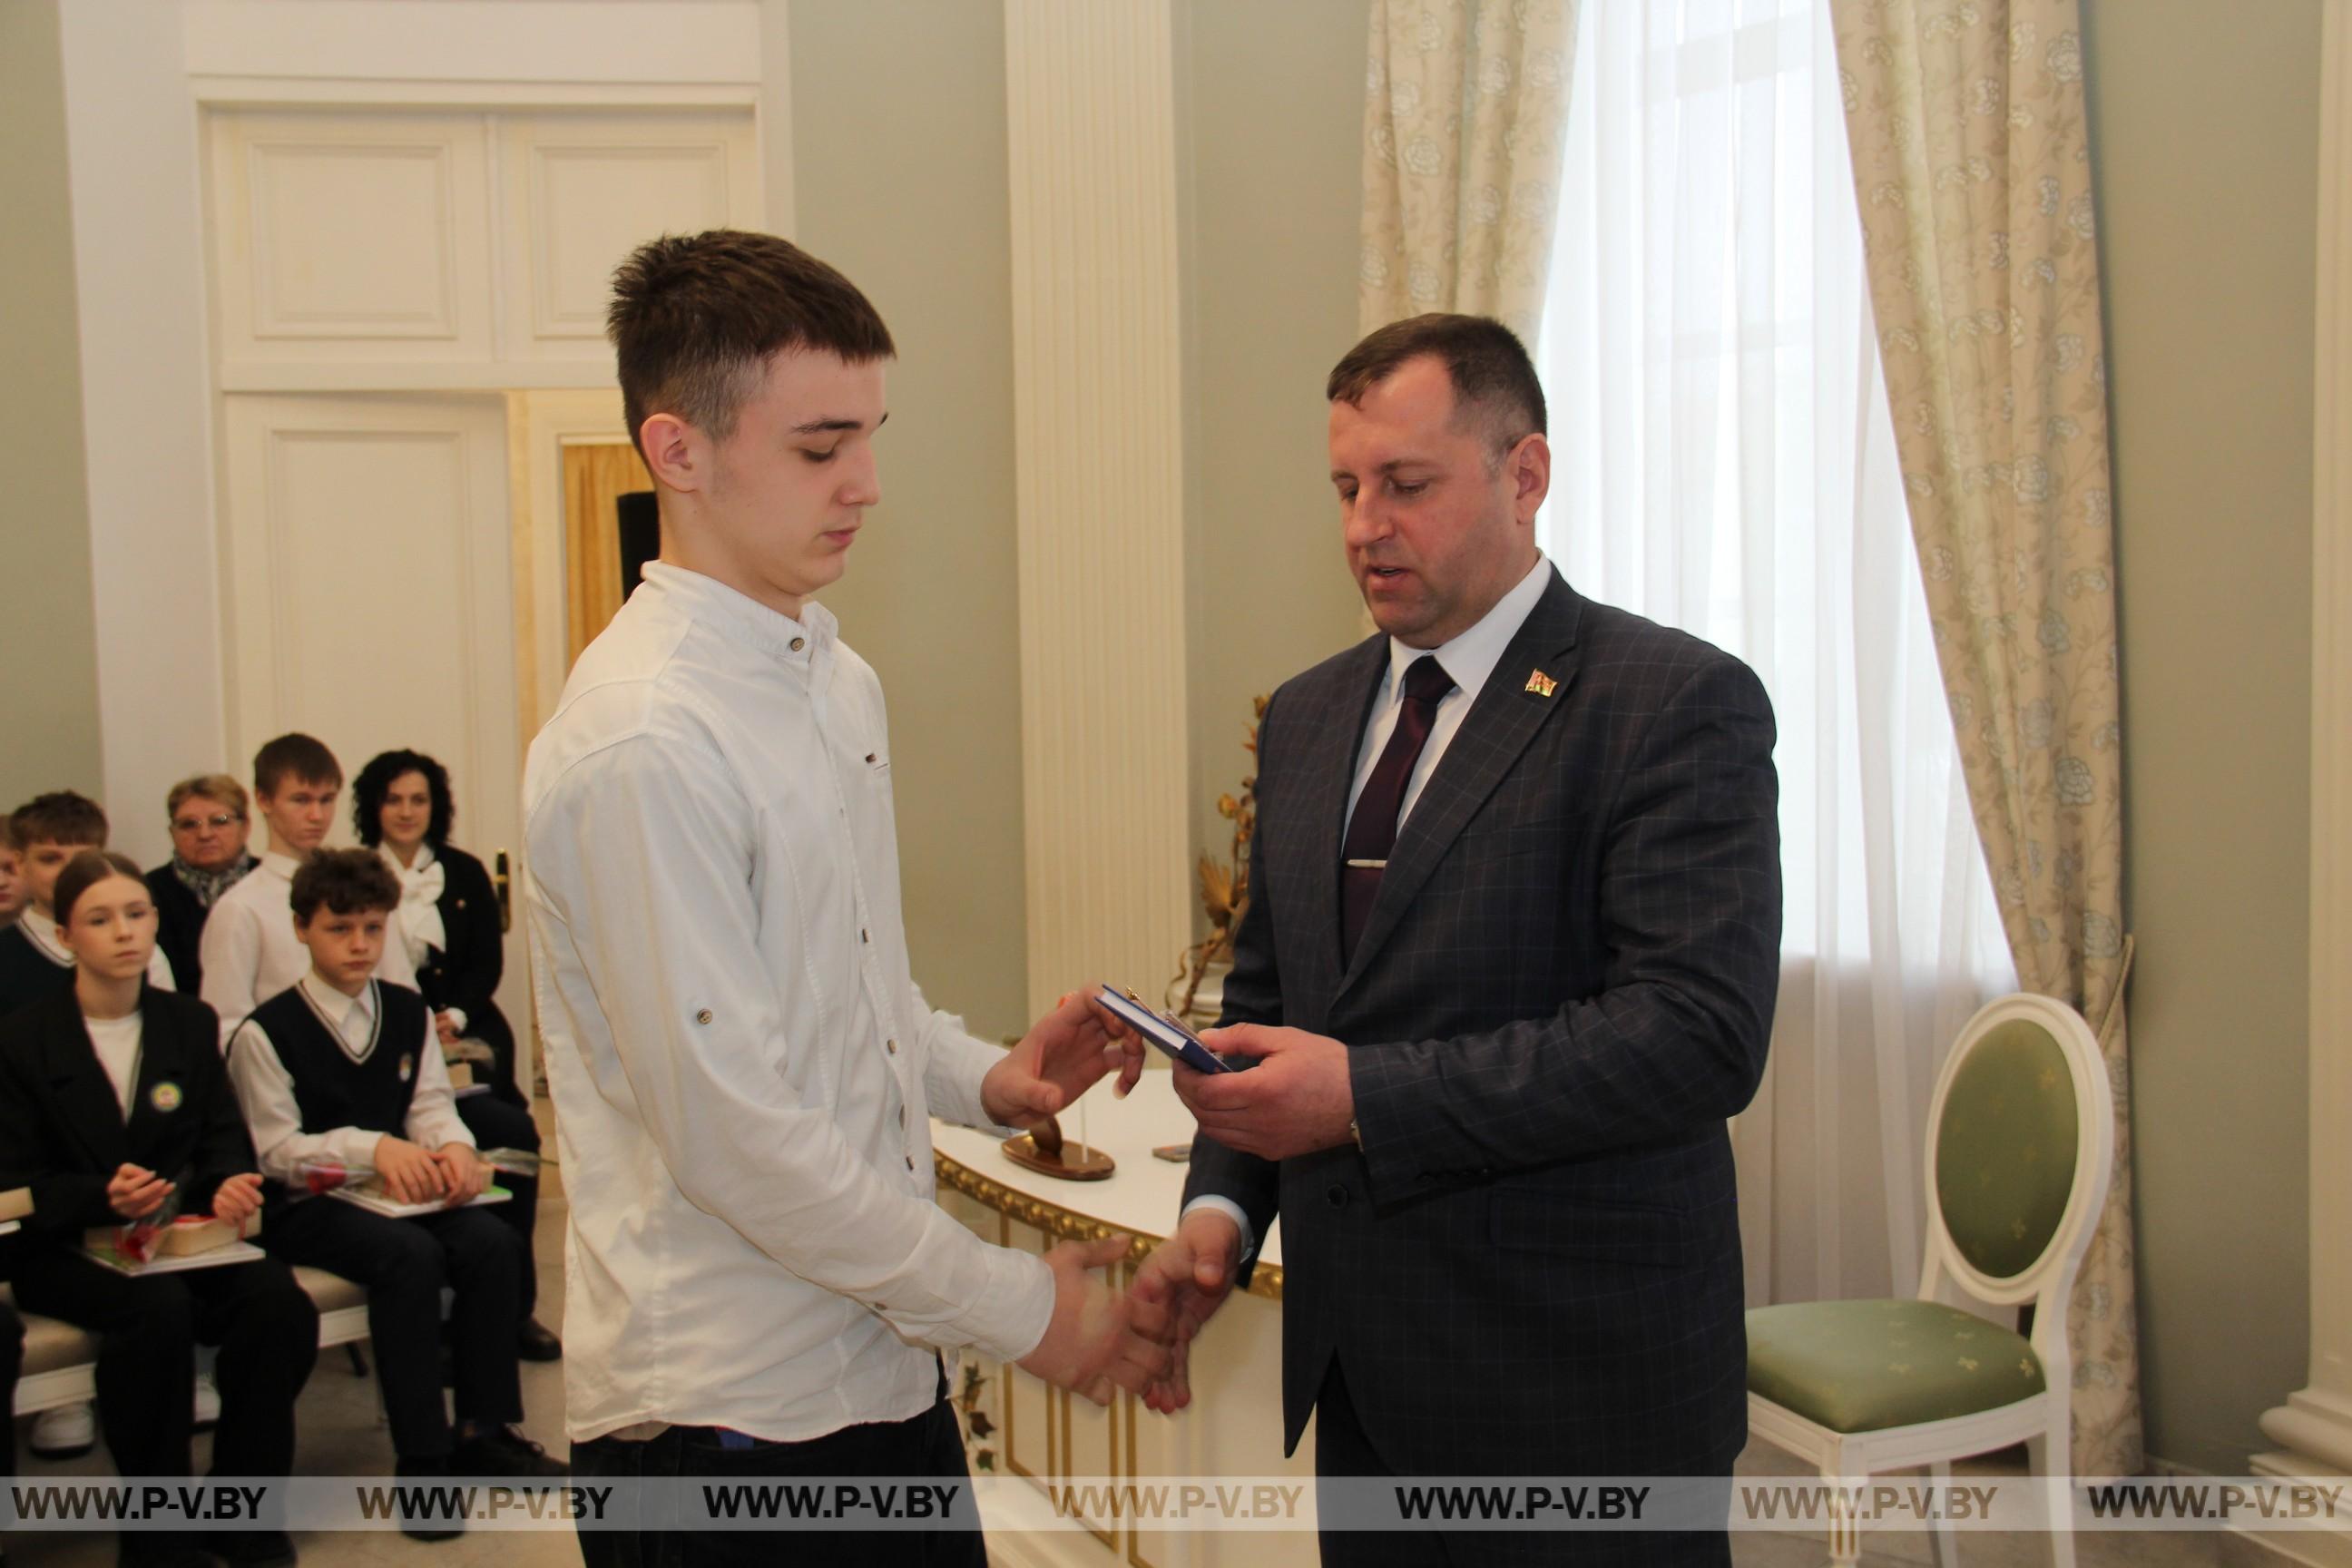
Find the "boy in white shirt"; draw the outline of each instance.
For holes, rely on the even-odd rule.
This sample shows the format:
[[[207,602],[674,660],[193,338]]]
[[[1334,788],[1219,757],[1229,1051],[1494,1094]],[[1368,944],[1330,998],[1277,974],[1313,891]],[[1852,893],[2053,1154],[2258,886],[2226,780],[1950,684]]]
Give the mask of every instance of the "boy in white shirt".
[[[334,821],[344,773],[325,744],[302,732],[289,732],[264,744],[256,754],[254,804],[268,830],[267,850],[257,866],[215,901],[200,942],[201,995],[221,1018],[224,1046],[256,1006],[297,983],[310,968],[310,954],[295,934],[289,909],[292,878],[320,847]],[[396,913],[389,916],[391,939],[383,943],[376,978],[413,989],[416,978],[398,931]]]
[[[895,349],[874,306],[836,270],[774,236],[725,230],[653,241],[623,263],[610,315],[626,417],[658,494],[662,558],[574,668],[554,716],[531,747],[525,784],[530,944],[570,1210],[566,1417],[578,1475],[966,1476],[940,1353],[970,1345],[1101,1402],[1168,1362],[1132,1307],[1089,1274],[1124,1255],[1128,1238],[1058,1246],[1043,1258],[982,1243],[935,1204],[929,1116],[982,1125],[1039,1122],[1118,1065],[1131,1083],[1142,1048],[1081,1001],[1055,1009],[1008,1055],[922,1002],[906,956],[882,688],[812,595],[838,577],[865,509],[878,500],[872,438],[886,415],[882,371]],[[581,1534],[587,1563],[767,1562],[774,1542],[725,1532],[640,1540],[611,1529]],[[792,1541],[813,1562],[982,1563],[984,1544],[969,1531]]]
[[[531,1265],[519,1236],[485,1209],[465,1206],[484,1191],[488,1172],[456,1110],[432,1018],[420,993],[375,977],[399,885],[377,856],[361,849],[315,854],[293,877],[292,923],[312,964],[297,983],[257,1006],[233,1037],[228,1067],[268,1183],[262,1245],[289,1262],[321,1268],[367,1287],[372,1342],[401,1475],[560,1476],[566,1468],[513,1428],[522,1416],[514,1332],[520,1272]],[[307,1191],[305,1173],[322,1163],[376,1177],[394,1202],[441,1204],[434,1213],[395,1218]],[[441,1289],[455,1288],[450,1321],[459,1429],[454,1439],[440,1393]],[[444,1532],[419,1526],[410,1531],[431,1539]]]

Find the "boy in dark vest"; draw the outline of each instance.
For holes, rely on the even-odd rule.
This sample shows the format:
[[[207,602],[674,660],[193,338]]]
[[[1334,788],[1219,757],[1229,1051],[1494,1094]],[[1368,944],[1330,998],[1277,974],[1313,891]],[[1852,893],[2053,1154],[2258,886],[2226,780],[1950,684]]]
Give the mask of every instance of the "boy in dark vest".
[[[233,1036],[228,1063],[268,1182],[263,1245],[289,1262],[314,1265],[365,1285],[378,1373],[401,1475],[552,1476],[566,1470],[514,1426],[522,1417],[515,1334],[520,1273],[531,1264],[516,1232],[483,1208],[465,1206],[484,1191],[488,1173],[456,1110],[430,1014],[420,993],[373,977],[400,888],[379,857],[361,849],[317,853],[292,878],[291,917],[312,966],[296,984],[262,1002]],[[355,1181],[372,1171],[393,1200],[441,1205],[414,1217],[390,1217],[329,1196],[309,1196],[303,1172],[324,1163],[342,1167]],[[441,1289],[455,1289],[450,1325],[457,1422],[454,1433],[440,1393]]]

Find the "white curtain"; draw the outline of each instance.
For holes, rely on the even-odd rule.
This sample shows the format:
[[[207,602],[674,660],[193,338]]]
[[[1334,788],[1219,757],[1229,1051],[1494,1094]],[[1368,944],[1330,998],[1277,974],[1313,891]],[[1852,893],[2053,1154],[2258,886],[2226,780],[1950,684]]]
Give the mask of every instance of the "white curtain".
[[[1559,224],[1538,350],[1556,456],[1552,497],[1538,527],[1545,548],[1580,591],[1701,636],[1747,659],[1768,685],[1778,714],[1786,911],[1782,982],[1769,1069],[1755,1105],[1735,1123],[1750,1303],[1912,1293],[1924,1245],[1923,1135],[1937,1068],[1968,1015],[2015,984],[1969,809],[1930,634],[1874,337],[1827,0],[1582,0]]]

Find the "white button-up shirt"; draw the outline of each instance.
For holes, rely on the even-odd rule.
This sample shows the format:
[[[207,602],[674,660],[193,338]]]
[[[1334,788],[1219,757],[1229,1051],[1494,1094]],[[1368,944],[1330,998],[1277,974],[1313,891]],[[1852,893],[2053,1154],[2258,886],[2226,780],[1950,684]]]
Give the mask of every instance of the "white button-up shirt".
[[[1399,826],[1409,817],[1421,794],[1505,651],[1549,584],[1553,571],[1548,559],[1539,552],[1534,567],[1474,626],[1436,648],[1415,648],[1392,637],[1390,641],[1390,660],[1361,736],[1349,804],[1349,817],[1394,732],[1402,710],[1404,674],[1422,658],[1435,657],[1454,685],[1437,705],[1429,732],[1401,800]]]
[[[555,715],[531,746],[524,784],[530,948],[569,1208],[564,1358],[569,1435],[580,1441],[650,1422],[720,1426],[773,1440],[804,1440],[852,1424],[908,1419],[930,1407],[937,1391],[933,1352],[971,1345],[1011,1360],[1034,1349],[1052,1313],[1053,1279],[1035,1256],[983,1244],[936,1205],[929,1116],[983,1126],[981,1079],[1003,1054],[923,1003],[905,951],[883,692],[872,669],[838,639],[834,616],[813,604],[794,621],[703,575],[657,563],[573,669]]]
[[[304,1132],[294,1082],[268,1036],[257,1023],[247,1019],[236,1027],[226,1067],[258,1155],[262,1174],[299,1187],[296,1166],[306,1158],[326,1155],[349,1168],[373,1168],[381,1131],[350,1127]],[[355,1063],[366,1062],[376,1049],[397,1049],[413,1055],[416,1079],[400,1136],[430,1151],[453,1142],[473,1147],[475,1142],[459,1117],[429,1010],[422,1039],[386,1041],[380,1039],[378,984],[372,983],[355,997],[343,994],[311,969],[297,982],[300,994]]]
[[[263,856],[254,868],[215,901],[205,923],[199,949],[203,975],[199,994],[218,1015],[224,1050],[238,1026],[256,1006],[291,986],[311,973],[311,954],[295,932],[291,910],[292,878],[301,862],[273,851]],[[388,916],[383,951],[373,974],[380,980],[417,989],[415,967],[410,961],[396,910]]]

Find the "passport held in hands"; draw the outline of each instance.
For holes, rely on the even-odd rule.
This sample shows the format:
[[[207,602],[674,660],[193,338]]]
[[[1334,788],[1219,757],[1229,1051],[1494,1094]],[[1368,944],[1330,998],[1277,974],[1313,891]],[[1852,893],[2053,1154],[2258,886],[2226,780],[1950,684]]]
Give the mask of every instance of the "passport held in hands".
[[[1139,1036],[1176,1061],[1202,1073],[1219,1073],[1235,1070],[1212,1053],[1192,1031],[1170,1015],[1150,1009],[1128,994],[1106,984],[1100,987],[1097,999]]]

